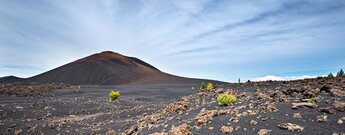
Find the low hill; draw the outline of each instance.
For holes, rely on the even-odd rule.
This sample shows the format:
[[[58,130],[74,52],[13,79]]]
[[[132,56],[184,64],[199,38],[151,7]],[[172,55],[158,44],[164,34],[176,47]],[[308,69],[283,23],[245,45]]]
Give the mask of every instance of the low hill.
[[[6,77],[1,77],[0,79],[0,83],[9,83],[18,82],[23,80],[23,78],[15,77],[17,76],[4,76]]]

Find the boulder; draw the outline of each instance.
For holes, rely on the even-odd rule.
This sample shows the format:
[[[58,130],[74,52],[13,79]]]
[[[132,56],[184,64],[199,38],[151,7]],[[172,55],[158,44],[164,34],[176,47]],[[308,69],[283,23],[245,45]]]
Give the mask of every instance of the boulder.
[[[293,113],[293,117],[298,119],[302,118],[302,117],[301,113]]]
[[[261,135],[270,135],[272,131],[273,130],[264,129],[260,129],[258,133],[256,134]]]
[[[222,126],[220,130],[222,133],[228,134],[232,132],[233,132],[234,128],[230,126]]]
[[[325,113],[331,114],[335,114],[336,112],[336,110],[332,107],[323,107],[318,109],[320,110],[318,111]]]
[[[195,125],[197,126],[201,126],[201,125],[210,121],[212,121],[214,116],[218,115],[218,114],[217,110],[206,110],[204,107],[196,117],[195,120]]]
[[[327,117],[328,119],[327,115],[319,115],[321,116],[317,116],[317,121],[320,122],[324,122],[328,121]]]
[[[281,123],[283,124],[279,124],[278,127],[285,130],[294,131],[303,131],[304,129],[305,128],[301,126],[296,124],[290,123]]]
[[[339,101],[335,101],[335,103],[333,105],[335,110],[343,112],[345,111],[345,102]]]
[[[292,108],[295,109],[299,108],[300,107],[317,108],[316,107],[318,106],[316,104],[304,102],[299,102],[301,103],[292,103]]]
[[[192,131],[191,133],[190,128],[186,123],[183,124],[179,126],[175,127],[172,128],[172,135],[192,135]]]
[[[331,96],[338,97],[344,97],[345,95],[345,91],[339,90],[341,89],[337,89],[333,88],[335,89],[331,89]]]

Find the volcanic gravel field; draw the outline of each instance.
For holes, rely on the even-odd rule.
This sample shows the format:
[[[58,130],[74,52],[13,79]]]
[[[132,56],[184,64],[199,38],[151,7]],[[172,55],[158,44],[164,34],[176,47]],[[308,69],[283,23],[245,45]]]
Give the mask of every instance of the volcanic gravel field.
[[[149,134],[164,135],[171,134],[175,135],[180,134],[258,134],[262,135],[275,134],[313,134],[328,135],[345,134],[345,78],[321,78],[290,81],[275,81],[220,84],[213,90],[202,92],[198,90],[191,90],[192,85],[197,89],[200,84],[161,84],[149,85],[87,86],[76,87],[55,90],[50,94],[41,94],[46,96],[20,97],[13,95],[1,95],[0,100],[0,126],[1,134],[115,134]],[[229,93],[237,96],[237,103],[229,106],[218,106],[217,97],[219,93]],[[108,102],[108,94],[110,90],[119,90],[122,94],[116,102]],[[316,99],[316,103],[308,103],[307,99]]]

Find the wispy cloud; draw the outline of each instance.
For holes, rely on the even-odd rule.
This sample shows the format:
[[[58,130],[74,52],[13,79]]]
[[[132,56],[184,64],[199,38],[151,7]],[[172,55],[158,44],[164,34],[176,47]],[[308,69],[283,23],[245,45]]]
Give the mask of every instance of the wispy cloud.
[[[40,0],[31,2],[13,0],[9,1],[0,1],[0,76],[11,74],[27,77],[40,73],[96,52],[107,50],[115,51],[142,59],[154,65],[163,71],[185,76],[213,78],[227,81],[241,77],[246,78],[263,74],[272,74],[283,71],[318,70],[345,67],[345,54],[340,51],[345,49],[344,43],[345,35],[345,2],[341,0],[309,0],[269,1],[265,0],[253,1],[224,1],[200,0],[180,1],[130,0],[122,1],[118,0],[82,1]],[[20,65],[31,69],[15,68],[5,69],[4,65]]]
[[[188,56],[188,54],[201,52],[208,51],[214,51],[215,49],[219,49],[219,47],[204,47],[202,48],[197,48],[188,50],[184,50],[179,52],[168,54],[168,56],[183,55],[187,54]]]

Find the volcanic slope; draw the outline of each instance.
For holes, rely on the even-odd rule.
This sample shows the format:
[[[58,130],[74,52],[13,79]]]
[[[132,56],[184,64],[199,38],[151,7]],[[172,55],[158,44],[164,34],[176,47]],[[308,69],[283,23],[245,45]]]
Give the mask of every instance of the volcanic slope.
[[[26,82],[49,83],[63,83],[85,85],[110,85],[133,84],[142,84],[167,83],[195,83],[200,82],[205,80],[186,78],[177,76],[169,74],[162,72],[153,66],[137,58],[124,56],[118,53],[113,52],[109,51],[98,53],[75,61],[62,66],[44,73],[26,79]]]

